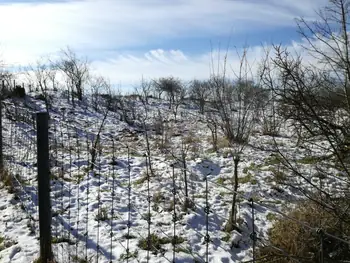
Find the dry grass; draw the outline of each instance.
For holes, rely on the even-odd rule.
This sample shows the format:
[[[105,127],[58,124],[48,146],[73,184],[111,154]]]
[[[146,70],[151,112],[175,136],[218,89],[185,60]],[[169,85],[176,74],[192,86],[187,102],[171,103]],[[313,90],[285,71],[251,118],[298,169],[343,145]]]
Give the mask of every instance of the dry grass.
[[[273,181],[274,181],[278,184],[282,184],[287,181],[288,177],[286,173],[285,173],[283,169],[279,169],[271,168],[269,169],[272,173],[273,177]]]
[[[166,137],[159,136],[155,137],[154,142],[151,146],[151,150],[156,151],[158,150],[163,153],[167,151],[168,150],[170,150],[171,146],[171,142],[169,138],[170,137]]]
[[[149,238],[150,243],[148,247],[148,237],[140,239],[138,243],[138,247],[143,250],[149,250],[155,253],[159,253],[160,251],[164,251],[163,247],[161,246],[168,244],[179,244],[184,243],[185,239],[179,236],[171,237],[172,238],[166,237],[160,237],[153,233],[152,233]]]
[[[217,143],[217,148],[220,149],[225,148],[229,148],[230,146],[230,144],[228,140],[224,137],[222,137],[218,136]]]
[[[263,247],[259,248],[259,258],[266,257],[266,260],[262,260],[257,262],[267,262],[290,263],[295,262],[295,257],[304,262],[320,262],[320,242],[321,238],[320,234],[305,228],[302,224],[283,218],[276,219],[276,220],[272,228],[269,232],[269,238],[270,242],[273,246],[284,250],[286,253],[283,253],[270,246]],[[338,237],[346,236],[350,236],[350,224],[348,220],[346,222],[340,223],[339,217],[333,213],[328,212],[314,202],[309,201],[305,201],[297,205],[294,210],[289,213],[289,216],[307,224],[316,229],[321,227],[324,231]],[[350,250],[348,245],[323,235],[325,262],[331,262],[348,259],[350,258]],[[349,205],[349,200],[343,200],[339,202],[347,202]],[[333,254],[333,261],[331,260],[330,254]],[[284,255],[287,254],[291,255],[288,257]],[[350,214],[345,216],[349,218]]]
[[[250,183],[253,185],[256,185],[258,182],[254,175],[252,173],[248,172],[245,177],[239,177],[239,184],[243,184]]]
[[[9,192],[10,193],[14,193],[14,180],[11,174],[10,174],[8,170],[4,169],[1,171],[0,172],[0,180]]]
[[[185,137],[184,135],[183,142],[185,144],[196,144],[201,142],[200,138],[196,137],[195,133],[193,132],[189,132]]]

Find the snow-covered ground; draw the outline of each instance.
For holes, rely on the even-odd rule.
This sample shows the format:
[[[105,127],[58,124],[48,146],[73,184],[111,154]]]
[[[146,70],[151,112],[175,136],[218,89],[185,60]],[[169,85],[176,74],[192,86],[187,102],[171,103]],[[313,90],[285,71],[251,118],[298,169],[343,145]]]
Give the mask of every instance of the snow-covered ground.
[[[230,214],[233,191],[232,181],[234,169],[234,160],[220,135],[219,153],[211,151],[210,133],[205,123],[199,120],[197,111],[184,106],[180,108],[177,122],[171,121],[172,113],[168,111],[166,103],[154,101],[148,106],[147,123],[151,127],[153,116],[161,112],[168,128],[165,148],[160,137],[149,131],[151,150],[151,164],[154,175],[147,181],[146,144],[144,133],[140,133],[141,128],[136,125],[132,126],[120,120],[118,113],[109,112],[100,136],[94,170],[90,172],[92,142],[96,139],[104,114],[93,110],[87,102],[78,104],[74,107],[64,99],[56,96],[50,112],[51,119],[50,135],[52,224],[53,250],[57,262],[117,262],[126,261],[127,247],[130,251],[128,262],[147,262],[147,255],[150,262],[172,262],[174,249],[172,243],[174,234],[180,237],[175,247],[176,262],[205,262],[207,255],[210,262],[237,262],[251,260],[253,243],[249,236],[252,231],[252,210],[250,198],[254,199],[254,214],[255,230],[261,240],[265,240],[267,231],[277,216],[276,210],[291,205],[301,197],[300,193],[279,182],[278,176],[287,178],[293,176],[281,166],[279,161],[271,151],[277,143],[282,150],[296,160],[304,160],[307,151],[296,146],[296,140],[285,127],[275,142],[270,136],[263,136],[259,130],[253,133],[250,142],[241,155],[238,170],[240,181],[238,192],[238,210],[237,219],[239,230],[227,233],[222,230]],[[4,150],[7,168],[16,176],[14,193],[9,193],[6,187],[0,188],[0,262],[31,262],[39,256],[37,197],[35,133],[31,124],[24,121],[13,123],[5,113],[3,135],[6,146]],[[196,207],[184,212],[182,206],[185,200],[184,173],[181,165],[175,165],[173,178],[174,155],[178,156],[182,144],[189,147],[186,159],[189,195]],[[151,221],[150,231],[160,242],[151,253],[139,247],[140,241],[147,240],[149,209]],[[24,113],[29,108],[34,112],[45,108],[43,101],[28,97],[25,103],[20,103]],[[323,182],[325,187],[333,191],[341,191],[341,179],[335,177]],[[317,181],[315,173],[307,162],[300,161],[297,166],[301,172]],[[144,108],[140,102],[134,102],[138,114],[144,116]],[[176,190],[175,199],[176,223],[174,228],[174,197],[173,190],[175,184]],[[207,220],[205,209],[208,202],[210,209]],[[208,231],[210,238],[208,245],[205,240]],[[293,184],[302,183],[295,177]],[[131,192],[127,191],[130,179]],[[131,225],[126,224],[130,216]],[[147,200],[150,194],[150,208]]]

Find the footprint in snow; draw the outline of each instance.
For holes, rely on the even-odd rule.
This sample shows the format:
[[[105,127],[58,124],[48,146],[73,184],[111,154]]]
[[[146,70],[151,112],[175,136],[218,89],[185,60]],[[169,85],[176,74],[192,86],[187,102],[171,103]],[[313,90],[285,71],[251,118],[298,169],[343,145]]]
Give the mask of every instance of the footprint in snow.
[[[9,262],[13,261],[12,260],[15,256],[15,255],[21,251],[21,247],[19,246],[14,246],[11,251],[10,255],[9,256],[10,261]]]

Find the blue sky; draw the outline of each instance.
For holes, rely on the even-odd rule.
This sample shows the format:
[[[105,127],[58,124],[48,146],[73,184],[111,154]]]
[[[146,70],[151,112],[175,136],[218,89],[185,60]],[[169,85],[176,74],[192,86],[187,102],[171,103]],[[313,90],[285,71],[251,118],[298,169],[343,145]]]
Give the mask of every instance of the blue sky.
[[[13,0],[11,1],[0,1],[0,23],[8,26],[0,28],[0,45],[2,58],[7,64],[15,67],[32,63],[44,56],[54,55],[62,48],[69,46],[79,54],[90,59],[94,71],[109,78],[112,82],[127,86],[137,83],[142,77],[151,78],[172,75],[188,80],[195,78],[205,78],[210,74],[211,48],[217,53],[219,46],[225,51],[229,44],[229,62],[233,69],[239,63],[235,52],[245,46],[250,46],[249,57],[252,61],[256,61],[261,57],[262,45],[268,46],[272,43],[280,43],[288,47],[302,41],[296,31],[295,17],[303,17],[309,20],[315,19],[315,11],[326,4],[328,0],[155,0],[73,0],[57,1]]]

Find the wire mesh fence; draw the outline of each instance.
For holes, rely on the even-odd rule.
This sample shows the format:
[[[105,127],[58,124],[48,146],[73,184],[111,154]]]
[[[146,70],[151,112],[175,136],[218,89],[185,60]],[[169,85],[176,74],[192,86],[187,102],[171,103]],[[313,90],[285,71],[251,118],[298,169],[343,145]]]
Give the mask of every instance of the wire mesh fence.
[[[43,226],[39,216],[39,179],[38,159],[43,148],[47,147],[47,156],[49,171],[45,175],[49,183],[48,191],[52,200],[45,200],[50,206],[50,217],[45,221],[50,222],[50,250],[56,262],[154,262],[159,259],[163,262],[214,262],[218,254],[226,256],[228,261],[237,261],[232,245],[222,241],[222,224],[228,220],[228,213],[214,210],[215,199],[211,193],[211,188],[218,187],[225,189],[230,194],[236,194],[240,199],[240,209],[244,211],[247,224],[246,229],[250,234],[246,242],[251,252],[251,262],[272,262],[267,258],[258,258],[257,245],[266,243],[256,226],[257,215],[264,209],[302,225],[305,231],[313,231],[320,236],[320,260],[323,260],[324,242],[325,237],[335,239],[344,244],[349,245],[350,241],[345,238],[332,235],[289,216],[277,208],[211,180],[211,170],[204,176],[191,176],[194,172],[179,161],[165,163],[167,173],[160,180],[152,174],[150,155],[142,149],[136,149],[124,142],[111,130],[106,132],[100,124],[74,118],[74,112],[61,108],[65,115],[50,114],[47,130],[48,141],[43,140],[38,134],[39,114],[36,107],[22,107],[8,102],[2,104],[2,117],[1,128],[3,140],[2,151],[7,180],[9,190],[15,194],[28,217],[28,225],[33,233],[40,241],[41,250],[46,248],[40,232]],[[304,262],[300,259],[294,258],[282,249],[275,247],[282,257],[291,258],[296,262]],[[190,200],[193,206],[189,209],[183,205]],[[200,197],[193,197],[197,191],[202,191]],[[189,232],[192,236],[192,240],[185,240]],[[188,184],[184,186],[184,175]]]
[[[38,218],[39,214],[38,207],[37,168],[37,145],[35,112],[10,103],[6,103],[1,105],[2,118],[1,122],[2,142],[1,146],[3,158],[3,167],[2,171],[3,181],[5,185],[11,193],[15,193],[15,199],[20,201],[22,207],[26,213],[28,218],[28,224],[32,233],[38,236]]]

